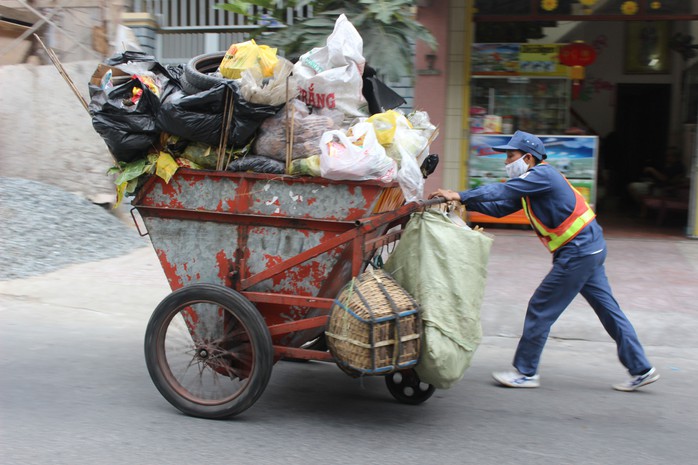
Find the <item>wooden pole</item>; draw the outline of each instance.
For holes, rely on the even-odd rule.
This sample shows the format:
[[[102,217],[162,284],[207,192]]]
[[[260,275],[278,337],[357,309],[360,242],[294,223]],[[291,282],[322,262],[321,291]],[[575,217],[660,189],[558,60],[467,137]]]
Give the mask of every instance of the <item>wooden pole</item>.
[[[68,84],[71,89],[80,101],[85,110],[89,113],[88,104],[84,97],[83,97],[70,77],[63,67],[60,61],[53,50],[47,47],[46,46],[41,39],[37,34],[33,34],[36,39],[39,43],[44,49],[52,62],[57,69],[59,73],[64,79]]]

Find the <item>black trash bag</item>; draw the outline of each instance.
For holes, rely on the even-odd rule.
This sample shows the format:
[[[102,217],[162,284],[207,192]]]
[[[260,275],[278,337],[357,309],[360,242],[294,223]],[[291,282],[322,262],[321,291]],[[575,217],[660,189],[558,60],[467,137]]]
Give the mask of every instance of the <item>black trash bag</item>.
[[[160,92],[159,99],[163,101],[174,92],[182,89],[181,78],[183,71],[183,65],[170,65],[164,66],[157,62],[155,57],[142,52],[132,51],[125,51],[113,55],[104,61],[106,65],[118,68],[124,71],[131,72],[135,69],[152,72],[157,76],[159,84]]]
[[[95,130],[99,133],[114,156],[118,161],[129,162],[147,155],[148,151],[158,142],[160,132],[156,125],[156,117],[160,107],[160,99],[137,79],[133,79],[122,85],[106,90],[90,85],[90,91],[91,99],[88,108],[92,117],[92,123]],[[142,89],[142,94],[135,104],[131,104],[134,89]]]
[[[423,161],[420,167],[420,170],[422,174],[424,179],[427,179],[429,175],[433,173],[438,165],[439,161],[439,154],[429,154]]]
[[[369,66],[366,66],[364,71],[362,92],[364,97],[368,102],[369,112],[372,115],[396,108],[406,103],[405,99],[380,80],[376,75],[376,71]]]
[[[184,65],[182,64],[172,65],[174,64],[169,64],[164,67],[171,77],[173,79],[179,83],[181,83],[181,80],[184,73]]]
[[[126,63],[131,62],[156,62],[156,58],[152,55],[149,55],[143,52],[137,51],[130,51],[128,50],[123,52],[118,52],[114,54],[110,57],[104,60],[104,64],[111,66],[115,66]]]
[[[220,142],[223,122],[225,102],[229,92],[233,92],[233,116],[228,137],[228,147],[243,148],[248,144],[263,121],[277,112],[281,106],[276,106],[252,104],[243,100],[240,96],[236,86],[232,83],[222,83],[214,88],[190,95],[180,91],[174,93],[163,104],[157,120],[158,127],[163,131],[194,142],[202,142],[217,148]]]
[[[248,155],[234,160],[228,165],[227,170],[239,172],[240,171],[249,171],[261,173],[282,174],[285,172],[285,162],[264,156],[258,155]]]

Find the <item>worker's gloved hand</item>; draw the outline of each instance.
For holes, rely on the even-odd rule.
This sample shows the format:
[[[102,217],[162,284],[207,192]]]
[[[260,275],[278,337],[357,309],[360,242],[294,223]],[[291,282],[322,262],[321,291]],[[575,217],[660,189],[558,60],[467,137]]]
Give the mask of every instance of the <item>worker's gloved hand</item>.
[[[437,191],[430,194],[429,199],[435,198],[437,197],[441,197],[448,201],[460,201],[460,196],[458,192],[450,190],[442,189],[438,189]]]

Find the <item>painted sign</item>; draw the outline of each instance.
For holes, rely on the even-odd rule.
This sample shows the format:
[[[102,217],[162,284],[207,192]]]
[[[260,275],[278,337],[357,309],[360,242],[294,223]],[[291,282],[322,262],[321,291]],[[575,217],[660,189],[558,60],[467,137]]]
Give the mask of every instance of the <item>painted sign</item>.
[[[568,76],[569,67],[559,64],[559,51],[562,44],[503,44],[473,44],[471,58],[472,73],[478,75],[520,75],[543,76]]]
[[[561,44],[521,44],[519,56],[519,73],[523,75],[550,76],[567,76],[569,67],[561,64],[559,59]]]

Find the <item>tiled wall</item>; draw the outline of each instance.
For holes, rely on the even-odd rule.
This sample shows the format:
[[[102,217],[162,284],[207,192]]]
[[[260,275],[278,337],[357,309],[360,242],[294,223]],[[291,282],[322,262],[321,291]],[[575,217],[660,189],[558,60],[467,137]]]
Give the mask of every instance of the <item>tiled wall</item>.
[[[447,86],[447,102],[444,129],[441,135],[444,139],[444,155],[441,161],[444,165],[442,183],[444,187],[454,189],[463,189],[465,185],[465,171],[464,166],[466,150],[465,142],[467,142],[463,117],[466,82],[464,57],[465,53],[466,35],[471,33],[471,22],[466,21],[467,14],[467,3],[473,1],[451,0],[449,7],[448,79]]]

